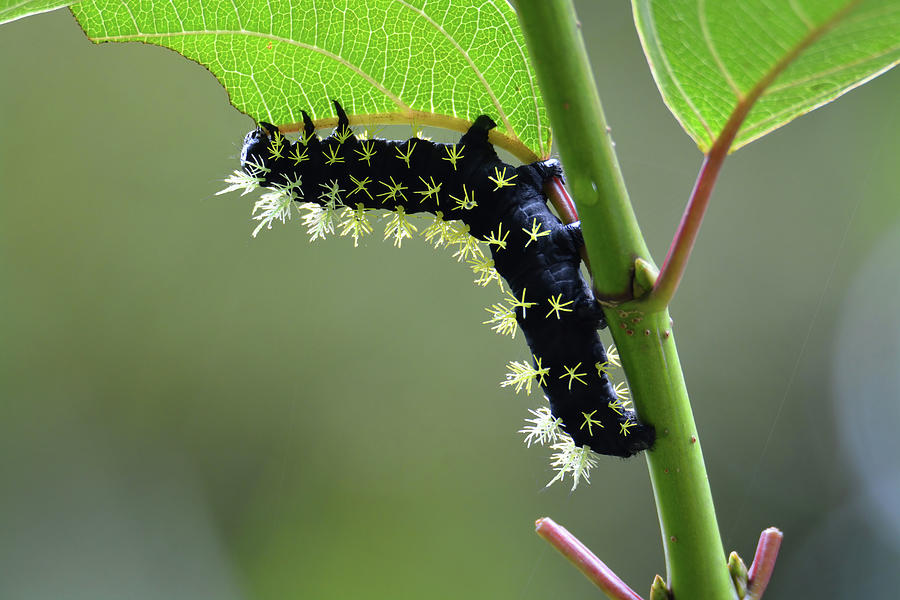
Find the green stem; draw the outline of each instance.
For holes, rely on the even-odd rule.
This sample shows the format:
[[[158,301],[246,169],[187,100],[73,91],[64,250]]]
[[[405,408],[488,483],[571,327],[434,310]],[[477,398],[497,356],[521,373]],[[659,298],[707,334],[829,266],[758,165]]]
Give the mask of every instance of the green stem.
[[[715,516],[711,493],[666,308],[647,313],[628,301],[633,299],[635,261],[641,258],[644,273],[652,272],[652,262],[635,218],[617,162],[572,5],[568,0],[519,0],[518,5],[520,20],[548,109],[560,153],[574,198],[577,202],[598,295],[607,307],[607,318],[624,364],[640,419],[656,426],[658,440],[647,456],[665,548],[669,587],[677,599],[733,600],[734,593]]]
[[[568,186],[577,203],[587,247],[597,250],[601,238],[605,260],[592,266],[594,281],[604,300],[623,301],[632,299],[631,270],[635,259],[639,257],[651,262],[650,256],[639,229],[626,189],[587,60],[587,55],[576,27],[574,10],[570,2],[561,0],[519,0],[518,10],[532,62],[536,70],[540,86],[546,101],[557,145],[568,179]]]
[[[698,434],[694,421],[667,310],[655,313],[644,313],[624,306],[606,311],[640,418],[656,426],[657,441],[647,457],[665,551],[669,587],[677,598],[733,599],[734,593],[719,532]]]

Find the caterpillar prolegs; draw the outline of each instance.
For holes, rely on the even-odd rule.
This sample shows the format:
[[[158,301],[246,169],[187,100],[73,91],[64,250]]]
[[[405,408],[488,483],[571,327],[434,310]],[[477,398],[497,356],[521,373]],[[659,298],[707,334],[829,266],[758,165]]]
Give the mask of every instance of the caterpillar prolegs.
[[[549,400],[552,416],[578,448],[625,458],[650,447],[655,439],[653,427],[639,422],[629,403],[618,397],[607,376],[607,355],[596,330],[605,326],[602,310],[581,275],[579,248],[583,243],[578,223],[564,225],[550,210],[541,188],[548,179],[562,175],[558,162],[550,160],[514,167],[501,161],[487,137],[496,124],[489,116],[479,116],[457,144],[442,144],[415,137],[405,141],[357,138],[342,107],[335,102],[339,125],[326,139],[317,136],[311,118],[304,112],[304,129],[298,141],[287,140],[275,126],[262,122],[245,137],[240,163],[246,178],[231,179],[232,189],[257,185],[273,189],[257,203],[258,230],[276,219],[284,220],[291,206],[298,202],[308,209],[305,219],[313,238],[338,228],[356,239],[371,229],[366,213],[373,209],[395,210],[386,232],[398,244],[416,230],[406,216],[416,213],[431,213],[435,220],[422,234],[439,244],[459,230],[489,245],[492,263],[483,256],[482,277],[500,276],[508,283],[510,299],[506,305],[495,305],[494,328],[521,327],[533,357],[533,364],[514,363],[508,383],[529,388],[537,382]],[[457,254],[477,261],[480,253],[473,239],[472,246],[463,241]]]

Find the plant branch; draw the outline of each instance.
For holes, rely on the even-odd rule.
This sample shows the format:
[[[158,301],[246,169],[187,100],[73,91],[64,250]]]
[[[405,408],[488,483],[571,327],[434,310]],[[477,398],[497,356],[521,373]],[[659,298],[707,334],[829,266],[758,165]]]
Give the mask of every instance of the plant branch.
[[[767,587],[771,577],[783,537],[783,533],[776,528],[770,527],[761,533],[754,559],[748,574],[749,588],[746,600],[760,600]]]
[[[564,0],[519,0],[518,5],[520,21],[549,114],[572,194],[577,202],[598,296],[604,302],[606,316],[620,353],[640,419],[656,427],[657,441],[647,456],[665,550],[669,588],[677,599],[733,600],[734,591],[718,529],[710,488],[667,311],[648,312],[632,301],[635,266],[640,258],[642,271],[649,275],[654,269],[629,200],[613,149],[572,3]]]
[[[561,181],[559,177],[553,177],[544,187],[544,191],[559,214],[561,220],[565,223],[570,223],[577,222],[579,218],[574,202]]]
[[[817,27],[813,28],[762,77],[746,95],[738,96],[736,104],[729,118],[717,137],[705,158],[689,200],[655,285],[645,302],[647,310],[660,310],[669,304],[682,278],[706,211],[710,197],[725,159],[744,121],[752,108],[766,90],[789,65],[825,33],[842,20],[862,0],[854,0],[838,11],[829,19]]]
[[[579,540],[566,529],[549,518],[542,518],[535,522],[536,533],[548,542],[580,570],[584,575],[613,600],[643,600],[640,596],[626,584]]]
[[[631,300],[631,268],[636,257],[651,261],[627,193],[585,50],[577,25],[574,9],[568,0],[519,0],[518,11],[529,52],[548,109],[559,154],[566,171],[570,193],[577,201],[585,242],[592,259],[594,282],[602,300],[613,301]],[[599,261],[597,254],[602,251],[607,260]]]
[[[557,211],[562,221],[567,224],[576,222],[580,220],[578,213],[573,200],[564,186],[560,178],[556,177],[544,185],[544,192],[550,200],[552,204]],[[586,267],[589,274],[592,274],[590,260],[585,246],[579,246],[579,253]]]

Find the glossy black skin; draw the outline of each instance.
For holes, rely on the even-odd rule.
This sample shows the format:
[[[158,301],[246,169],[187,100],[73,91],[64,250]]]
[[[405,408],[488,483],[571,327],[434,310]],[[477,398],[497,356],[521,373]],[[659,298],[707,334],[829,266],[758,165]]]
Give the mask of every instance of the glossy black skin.
[[[551,409],[578,446],[588,445],[596,453],[626,457],[653,446],[654,428],[638,422],[635,413],[608,407],[617,397],[606,375],[594,366],[607,360],[597,329],[605,326],[602,312],[580,272],[581,235],[578,223],[564,226],[548,207],[542,189],[548,179],[562,175],[557,161],[545,161],[514,167],[501,161],[487,138],[495,124],[488,116],[480,116],[457,144],[440,144],[415,138],[404,141],[376,139],[362,142],[351,134],[345,112],[335,102],[340,124],[328,138],[319,139],[308,116],[304,113],[306,144],[291,142],[276,134],[276,127],[264,123],[246,135],[241,157],[243,170],[254,175],[254,164],[272,169],[263,176],[263,187],[301,179],[302,202],[324,202],[319,198],[324,186],[336,181],[343,191],[342,201],[353,208],[358,202],[369,208],[394,210],[401,205],[407,213],[442,213],[445,220],[457,219],[469,226],[471,235],[482,240],[501,225],[508,234],[505,248],[490,245],[495,267],[516,297],[536,304],[525,309],[516,308],[516,316],[532,354],[549,373],[540,384],[549,399]],[[474,193],[477,206],[470,210],[459,209],[450,197],[463,198],[463,185],[470,196]],[[405,198],[378,196],[395,184],[403,185]],[[560,295],[570,311],[551,312],[550,298]],[[361,191],[349,194],[357,186],[350,176],[360,181],[370,178],[369,195]],[[566,378],[564,368],[579,365],[577,369],[585,383]],[[437,193],[428,197],[414,192],[425,190],[432,181],[442,185]],[[306,148],[308,159],[298,164],[288,156]],[[515,185],[496,188],[497,170]],[[537,223],[546,235],[531,239],[528,233]],[[462,156],[454,167],[448,159],[454,146]],[[281,158],[271,158],[271,146],[276,143],[282,146]],[[363,142],[372,149],[369,165],[363,159]],[[411,144],[415,144],[408,163],[399,155],[408,153]],[[621,424],[632,423],[623,436]],[[327,165],[328,157],[341,159]],[[584,415],[592,415],[590,427]]]

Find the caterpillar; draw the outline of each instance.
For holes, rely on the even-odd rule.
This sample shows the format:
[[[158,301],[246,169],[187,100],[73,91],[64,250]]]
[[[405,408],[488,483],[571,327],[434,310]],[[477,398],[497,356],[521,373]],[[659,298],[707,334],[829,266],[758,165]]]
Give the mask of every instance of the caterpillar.
[[[406,217],[414,213],[430,213],[435,221],[423,234],[430,240],[449,236],[454,224],[474,239],[488,243],[492,262],[484,260],[483,276],[489,278],[498,274],[508,283],[510,300],[495,323],[497,328],[518,326],[523,332],[532,355],[532,364],[516,363],[509,381],[518,387],[539,384],[548,399],[552,416],[578,448],[624,458],[653,446],[654,427],[639,422],[629,403],[618,396],[607,376],[608,357],[597,331],[606,325],[603,312],[580,272],[582,238],[579,223],[563,224],[550,210],[542,190],[548,180],[563,175],[559,163],[551,159],[515,167],[501,161],[487,136],[496,123],[486,115],[479,116],[456,144],[440,144],[416,137],[404,141],[357,138],[340,103],[334,102],[339,124],[327,138],[320,138],[308,113],[302,111],[304,126],[298,141],[290,141],[273,125],[262,122],[245,136],[240,158],[242,169],[251,182],[274,190],[258,206],[258,230],[276,219],[285,220],[287,207],[299,202],[310,209],[305,219],[313,238],[338,226],[355,237],[371,230],[366,213],[376,208],[395,211],[386,231],[398,245],[416,229]],[[467,258],[478,257],[465,241],[458,250]]]

